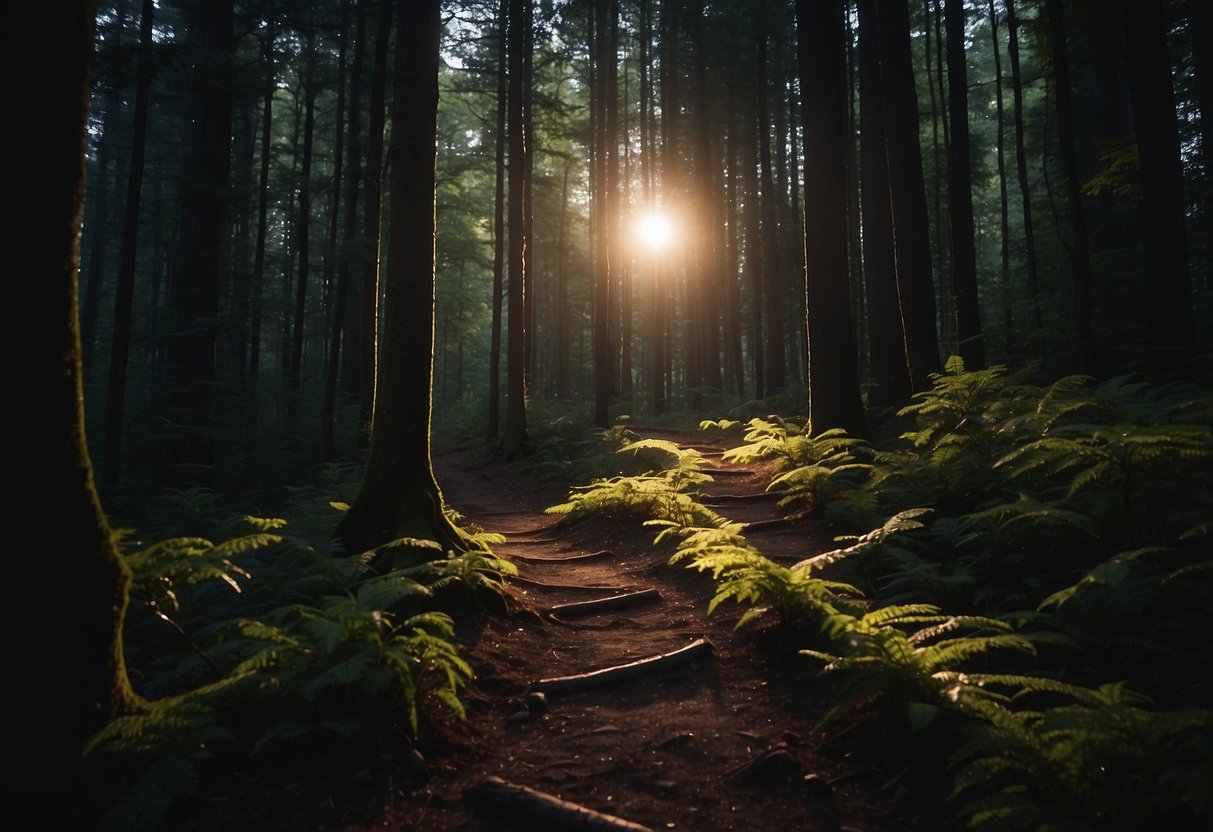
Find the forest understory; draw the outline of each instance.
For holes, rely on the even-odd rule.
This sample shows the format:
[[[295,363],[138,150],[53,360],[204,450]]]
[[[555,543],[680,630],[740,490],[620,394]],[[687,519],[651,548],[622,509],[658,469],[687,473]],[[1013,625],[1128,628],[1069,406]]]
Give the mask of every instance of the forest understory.
[[[565,526],[544,511],[565,495],[521,464],[486,460],[479,443],[462,443],[436,454],[435,467],[448,500],[470,523],[507,536],[493,552],[519,566],[504,611],[487,612],[464,624],[465,655],[478,672],[466,692],[467,721],[442,725],[431,737],[426,760],[388,751],[341,761],[294,754],[246,780],[234,772],[231,793],[214,796],[199,814],[182,820],[183,829],[475,830],[489,832],[542,828],[540,817],[477,796],[477,787],[493,776],[650,829],[745,830],[761,827],[813,830],[949,829],[943,807],[943,756],[885,740],[880,721],[857,717],[823,730],[815,725],[834,703],[836,686],[795,650],[801,642],[776,626],[737,631],[740,608],[707,615],[713,585],[707,577],[667,565],[673,546],[653,546],[652,534],[634,523],[595,518]],[[787,522],[774,494],[765,490],[772,463],[723,463],[724,443],[710,444],[697,432],[641,429],[640,436],[658,437],[702,450],[714,481],[705,490],[705,502],[734,521],[751,524],[750,538],[771,558],[788,564],[833,547],[828,530],[819,521]],[[709,646],[687,661],[581,691],[538,693],[540,680],[579,674],[677,651],[702,641]],[[569,609],[568,604],[649,591],[634,602],[600,611]],[[556,820],[553,829],[607,829],[589,817],[583,826]]]

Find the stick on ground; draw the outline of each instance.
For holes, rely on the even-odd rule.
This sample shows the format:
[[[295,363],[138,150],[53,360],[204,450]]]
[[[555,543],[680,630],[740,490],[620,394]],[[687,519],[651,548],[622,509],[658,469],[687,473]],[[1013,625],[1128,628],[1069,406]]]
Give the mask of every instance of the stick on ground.
[[[495,777],[490,777],[465,792],[466,796],[492,804],[512,814],[526,824],[525,829],[541,828],[560,832],[654,832],[651,828],[588,808],[536,790]]]
[[[684,647],[671,652],[585,673],[539,680],[533,684],[532,689],[552,693],[576,692],[607,684],[614,684],[631,680],[655,672],[691,662],[699,658],[710,656],[714,648],[706,639],[698,639]]]

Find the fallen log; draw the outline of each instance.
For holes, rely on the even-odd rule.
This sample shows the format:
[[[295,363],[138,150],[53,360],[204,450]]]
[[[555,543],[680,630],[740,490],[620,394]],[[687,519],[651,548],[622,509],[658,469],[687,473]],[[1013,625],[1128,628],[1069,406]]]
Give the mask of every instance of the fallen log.
[[[532,685],[532,689],[553,693],[577,692],[607,684],[614,684],[631,680],[655,672],[678,666],[712,654],[713,646],[705,639],[698,639],[682,648],[668,653],[584,673],[538,680]]]
[[[611,550],[600,550],[594,552],[577,554],[565,556],[549,557],[525,555],[513,555],[508,559],[531,563],[555,563],[584,560],[592,559],[610,556],[614,554]]]
[[[539,828],[560,832],[654,832],[651,828],[611,815],[605,814],[534,789],[492,776],[464,792],[465,796],[491,804],[514,816],[529,829]]]
[[[549,612],[553,615],[565,617],[596,614],[601,612],[623,608],[648,602],[661,600],[660,592],[654,588],[648,588],[638,591],[578,602],[573,602],[556,605],[550,608]]]

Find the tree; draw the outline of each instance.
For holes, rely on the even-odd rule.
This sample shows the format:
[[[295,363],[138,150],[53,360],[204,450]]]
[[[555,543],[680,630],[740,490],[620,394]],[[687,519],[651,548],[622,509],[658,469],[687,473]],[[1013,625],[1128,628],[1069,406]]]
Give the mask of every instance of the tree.
[[[526,325],[527,319],[526,270],[531,267],[531,254],[526,250],[525,209],[526,192],[530,185],[527,175],[526,119],[529,115],[524,105],[525,54],[529,39],[524,31],[529,19],[526,8],[533,0],[511,0],[508,39],[508,134],[509,150],[508,187],[508,303],[507,342],[507,396],[503,448],[507,460],[524,454],[527,440],[526,407]]]
[[[40,569],[41,556],[52,551],[62,569],[55,579],[56,614],[46,615],[46,599],[41,593],[19,593],[31,606],[17,611],[17,620],[39,621],[37,637],[27,634],[13,641],[10,660],[37,681],[12,687],[20,717],[10,721],[10,743],[22,756],[5,774],[6,784],[19,792],[65,800],[68,807],[80,805],[79,767],[84,740],[112,717],[141,706],[127,676],[122,649],[122,634],[130,577],[100,505],[85,439],[80,333],[77,318],[77,276],[84,183],[84,149],[94,11],[92,3],[27,3],[11,3],[6,9],[6,59],[10,76],[23,78],[13,89],[14,104],[40,128],[14,132],[10,138],[22,162],[10,171],[9,194],[23,209],[14,214],[10,252],[23,278],[8,282],[3,310],[7,363],[2,377],[7,390],[22,390],[21,404],[6,410],[10,436],[21,435],[6,452],[6,471],[21,484],[7,499],[18,529],[12,550],[18,562]],[[40,576],[18,572],[27,587]]]
[[[963,0],[945,0],[945,22],[947,34],[948,100],[951,129],[948,147],[948,189],[951,253],[951,276],[960,354],[969,370],[977,370],[985,368],[985,350],[979,308],[971,181],[972,177],[968,107],[968,86],[965,53],[965,17]]]
[[[1146,298],[1150,316],[1150,338],[1153,349],[1153,374],[1162,376],[1179,368],[1191,353],[1194,338],[1191,289],[1185,228],[1183,184],[1173,93],[1171,63],[1166,41],[1166,22],[1163,7],[1148,0],[1124,0],[1127,66],[1139,160]],[[1201,113],[1204,119],[1213,118],[1213,114]]]
[[[940,362],[931,260],[928,217],[919,134],[917,99],[911,54],[908,10],[905,0],[886,0],[877,4],[880,69],[891,209],[893,224],[898,297],[904,334],[907,366],[912,390],[916,392],[931,388],[929,374],[940,371]]]
[[[1022,93],[1023,89],[1018,41],[1019,25],[1016,17],[1014,0],[1006,0],[1008,35],[1008,54],[1012,71],[1012,90],[1015,119],[1014,139],[1016,150],[1017,179],[1019,184],[1022,208],[1026,268],[1032,307],[1032,331],[1034,339],[1040,339],[1041,320],[1040,293],[1031,196],[1028,173],[1028,159],[1025,144],[1025,111]]]
[[[433,539],[446,548],[462,548],[463,538],[444,513],[443,498],[432,469],[430,444],[434,339],[435,191],[435,147],[438,95],[437,87],[440,33],[439,0],[400,0],[398,7],[395,88],[392,117],[387,268],[384,278],[384,320],[368,460],[359,494],[337,530],[349,553],[362,552],[398,537]]]
[[[805,200],[806,324],[808,335],[808,421],[814,433],[838,426],[856,435],[864,430],[851,320],[846,221],[847,178],[846,149],[848,120],[842,10],[834,0],[797,0],[796,6],[805,131],[804,152]]]

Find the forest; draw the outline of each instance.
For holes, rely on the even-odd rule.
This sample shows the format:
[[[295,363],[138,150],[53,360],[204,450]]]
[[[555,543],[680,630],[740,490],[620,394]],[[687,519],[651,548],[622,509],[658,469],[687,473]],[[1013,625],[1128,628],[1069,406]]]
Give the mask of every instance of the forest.
[[[42,828],[125,830],[753,830],[1204,830],[1213,818],[1213,93],[1213,5],[1192,0],[17,0],[3,9],[11,91],[12,247],[4,303],[8,516],[17,523],[6,788]]]

